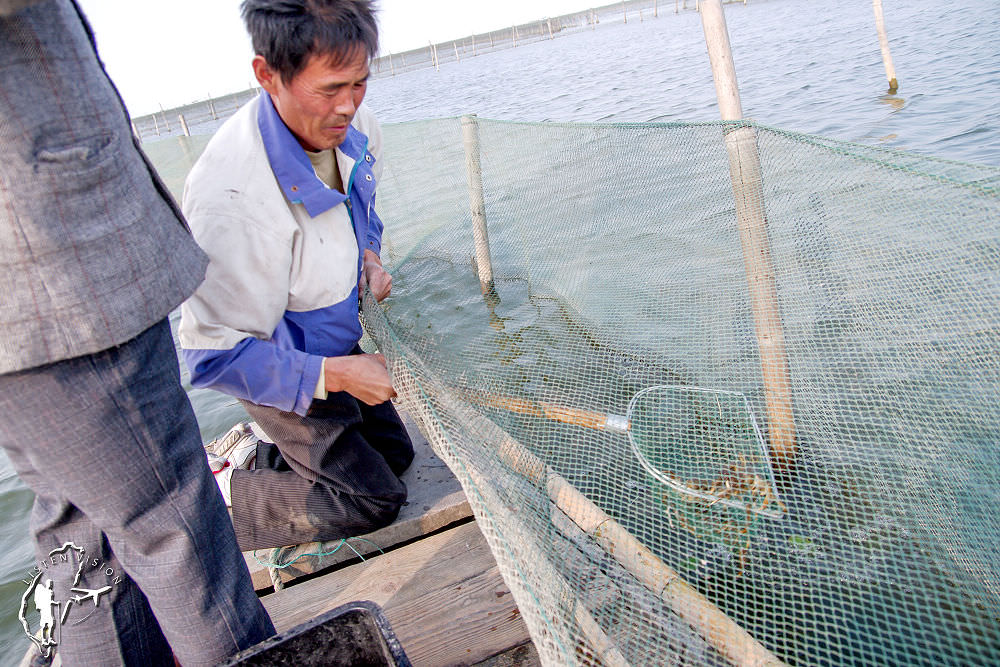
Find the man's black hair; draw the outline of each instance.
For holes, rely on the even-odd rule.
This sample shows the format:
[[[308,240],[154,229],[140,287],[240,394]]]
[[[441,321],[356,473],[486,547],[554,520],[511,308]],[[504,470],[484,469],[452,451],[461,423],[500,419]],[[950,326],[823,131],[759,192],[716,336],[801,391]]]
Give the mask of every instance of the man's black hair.
[[[241,5],[241,14],[252,41],[255,54],[263,56],[268,65],[279,74],[283,81],[291,81],[305,66],[310,55],[330,56],[335,64],[342,64],[363,50],[371,60],[378,54],[378,30],[372,0],[244,0]]]

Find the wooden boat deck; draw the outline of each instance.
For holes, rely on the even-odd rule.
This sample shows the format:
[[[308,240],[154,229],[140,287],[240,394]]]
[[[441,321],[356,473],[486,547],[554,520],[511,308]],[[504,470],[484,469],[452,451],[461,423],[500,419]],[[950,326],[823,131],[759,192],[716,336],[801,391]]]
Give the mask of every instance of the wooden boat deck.
[[[491,659],[504,660],[503,664],[533,665],[539,663],[516,605],[475,522],[470,521],[373,558],[264,596],[263,601],[280,633],[323,612],[354,600],[371,600],[381,606],[404,650],[415,666],[475,665]]]
[[[272,575],[264,564],[268,563],[288,566],[274,569],[282,585],[351,560],[376,554],[430,534],[446,526],[472,518],[472,512],[458,481],[444,463],[434,453],[411,419],[404,414],[403,418],[415,447],[415,459],[402,478],[408,489],[408,499],[395,522],[389,526],[369,534],[350,539],[346,546],[340,540],[302,545],[275,550],[260,550],[244,553],[256,590],[260,591],[273,587]]]
[[[464,665],[540,665],[516,604],[475,521],[459,483],[409,419],[403,415],[416,450],[415,462],[402,478],[409,490],[408,502],[394,524],[349,543],[364,559],[338,542],[316,543],[299,547],[245,554],[256,587],[279,633],[318,615],[353,600],[370,600],[381,606],[410,660],[416,667]],[[287,563],[298,557],[289,567],[276,569],[279,589],[274,591],[271,574],[257,561]]]

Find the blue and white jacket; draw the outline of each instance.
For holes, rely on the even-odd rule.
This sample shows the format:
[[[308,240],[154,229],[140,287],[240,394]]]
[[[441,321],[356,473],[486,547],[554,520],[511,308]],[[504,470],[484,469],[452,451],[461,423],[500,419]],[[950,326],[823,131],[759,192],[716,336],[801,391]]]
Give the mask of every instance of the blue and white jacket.
[[[179,337],[193,387],[212,388],[249,401],[304,415],[312,402],[325,358],[348,354],[361,338],[357,288],[365,248],[380,253],[382,224],[373,210],[382,132],[367,106],[359,107],[344,142],[334,151],[348,196],[328,187],[317,176],[307,155],[279,117],[268,95],[264,93],[239,111],[218,130],[188,176],[181,205],[197,242],[211,258],[204,282],[183,305]]]

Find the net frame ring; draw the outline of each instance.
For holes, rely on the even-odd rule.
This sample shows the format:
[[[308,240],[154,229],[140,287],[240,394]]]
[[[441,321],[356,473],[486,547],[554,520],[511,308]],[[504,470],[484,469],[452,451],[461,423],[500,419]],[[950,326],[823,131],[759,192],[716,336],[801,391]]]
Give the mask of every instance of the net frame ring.
[[[610,415],[608,421],[610,430],[611,418],[616,417],[624,424],[630,446],[637,459],[646,472],[661,483],[677,492],[706,501],[711,506],[720,505],[743,511],[752,512],[759,516],[777,520],[783,518],[786,512],[782,510],[785,505],[779,496],[769,453],[760,428],[746,396],[740,392],[683,385],[656,385],[642,390],[635,394],[630,401],[625,416]],[[741,502],[688,487],[663,474],[652,465],[635,441],[632,428],[634,411],[642,398],[650,393],[664,390],[723,395],[738,398],[751,424],[759,455],[759,459],[763,464],[771,499],[768,504],[771,508],[757,508],[745,502]]]

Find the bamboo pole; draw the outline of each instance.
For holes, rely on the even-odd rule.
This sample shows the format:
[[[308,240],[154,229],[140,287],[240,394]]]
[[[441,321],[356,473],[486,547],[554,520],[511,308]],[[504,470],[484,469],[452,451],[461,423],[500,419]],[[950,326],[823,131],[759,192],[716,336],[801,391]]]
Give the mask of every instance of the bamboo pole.
[[[566,582],[565,577],[554,567],[549,559],[543,555],[532,554],[536,556],[530,562],[536,576],[554,590],[554,596],[564,604],[572,608],[571,614],[580,632],[590,644],[590,648],[601,658],[598,664],[610,667],[627,667],[631,665],[593,616],[588,608]],[[469,476],[485,506],[502,506],[502,501],[497,497],[489,477],[485,475],[471,462],[465,462],[464,470]],[[531,545],[531,537],[525,537],[519,541]],[[571,647],[579,655],[584,646]]]
[[[188,137],[191,135],[186,135],[183,137],[178,137],[178,142],[182,150],[187,166],[193,166],[196,160],[196,157],[193,153],[190,139]]]
[[[497,442],[497,456],[514,471],[545,491],[554,505],[608,554],[660,599],[708,643],[733,664],[748,667],[783,667],[784,663],[662,561],[619,524],[540,459],[494,423],[471,412],[463,412],[461,418],[484,442]],[[393,381],[405,409],[417,419],[438,455],[452,466],[459,462],[461,470],[474,476],[477,485],[487,490],[491,486],[474,467],[476,462],[465,459],[457,461],[454,446],[441,429],[439,417],[418,394],[427,392],[400,355],[389,360]],[[619,654],[616,650],[610,654],[616,664]],[[441,387],[430,389],[436,396],[442,392]],[[380,349],[388,349],[387,345],[379,345]],[[462,482],[467,495],[470,491]],[[608,645],[599,647],[607,651]]]
[[[627,23],[627,10],[625,0],[623,0],[622,4],[623,12],[623,21],[626,25]]]
[[[167,132],[170,132],[170,127],[164,110],[162,106],[162,104],[160,104],[161,114],[163,118],[165,127]]]
[[[785,468],[795,461],[797,447],[792,405],[791,383],[777,293],[775,273],[767,231],[759,153],[757,149],[755,128],[748,126],[727,129],[725,137],[742,247],[760,356],[768,419],[768,438],[772,459],[777,469]],[[743,116],[735,70],[721,0],[701,0],[700,5],[704,32],[715,83],[722,120],[741,120]]]
[[[453,45],[456,58],[456,61],[460,63],[461,62],[459,52],[457,46],[457,41],[453,41]]]
[[[884,66],[889,87],[888,93],[894,94],[897,92],[898,86],[895,70],[890,51],[885,25],[881,0],[873,0],[873,5],[878,35]]]
[[[214,101],[209,93],[208,103],[211,116],[213,120],[217,120],[218,116],[214,105]]]
[[[466,401],[480,406],[497,408],[507,411],[550,420],[596,430],[626,433],[630,430],[629,420],[624,416],[576,408],[543,401],[535,401],[498,395],[464,387],[457,390],[459,397]]]
[[[548,32],[550,40],[554,39],[553,38],[553,35],[551,18],[548,18],[547,21]]]
[[[178,117],[182,132],[184,136],[191,136],[187,123],[183,114],[179,114]]]
[[[471,214],[473,219],[473,232],[477,270],[482,292],[485,296],[495,294],[495,287],[486,221],[480,157],[480,148],[477,119],[475,115],[466,115],[461,118],[463,141],[465,152]]]

